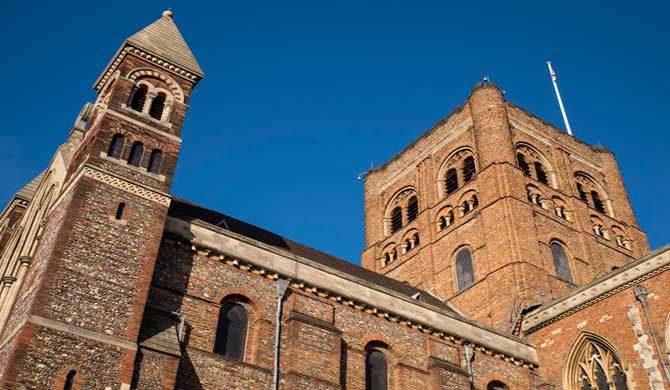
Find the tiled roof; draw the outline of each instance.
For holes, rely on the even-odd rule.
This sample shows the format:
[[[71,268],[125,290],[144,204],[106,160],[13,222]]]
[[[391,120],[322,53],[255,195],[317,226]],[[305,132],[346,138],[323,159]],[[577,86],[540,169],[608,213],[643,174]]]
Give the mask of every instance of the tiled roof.
[[[127,39],[127,42],[179,66],[201,76],[205,75],[173,20],[171,14],[168,10],[163,16],[151,24]]]
[[[445,310],[457,317],[463,317],[447,303],[426,292],[399,281],[361,267],[342,259],[324,253],[261,228],[217,212],[178,198],[173,198],[169,212],[170,216],[181,219],[192,220],[196,219],[236,233],[275,247],[288,251],[296,255],[319,263],[326,267],[345,273],[404,295]]]

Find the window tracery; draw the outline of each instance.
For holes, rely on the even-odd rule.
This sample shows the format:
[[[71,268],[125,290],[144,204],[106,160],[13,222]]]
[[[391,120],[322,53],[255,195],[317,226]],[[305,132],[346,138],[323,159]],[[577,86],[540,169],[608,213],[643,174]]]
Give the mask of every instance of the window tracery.
[[[623,366],[620,360],[613,350],[605,343],[596,338],[582,335],[571,352],[567,366],[566,377],[569,390],[628,390],[627,379]]]

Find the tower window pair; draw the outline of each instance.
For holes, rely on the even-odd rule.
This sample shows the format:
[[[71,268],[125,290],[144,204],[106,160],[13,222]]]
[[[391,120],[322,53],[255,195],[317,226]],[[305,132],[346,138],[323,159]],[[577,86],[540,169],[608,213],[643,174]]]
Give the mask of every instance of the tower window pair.
[[[603,214],[608,214],[605,207],[605,203],[601,197],[602,190],[599,187],[595,180],[582,173],[575,174],[576,186],[579,198],[589,206]]]
[[[517,163],[519,167],[524,173],[527,176],[533,178],[542,183],[549,186],[548,176],[545,167],[541,161],[540,163],[537,153],[524,153],[524,151],[529,151],[529,148],[521,148],[517,153]]]
[[[388,223],[387,227],[390,234],[392,234],[402,229],[407,224],[411,222],[417,218],[419,213],[419,207],[417,195],[414,189],[404,189],[394,196],[389,207],[394,206],[387,215],[387,219]]]
[[[148,85],[142,84],[135,89],[130,102],[130,108],[141,113],[145,112],[149,93]],[[150,105],[148,108],[148,115],[157,120],[162,120],[166,106],[167,96],[164,92],[158,92],[151,100]]]
[[[141,166],[144,153],[144,144],[139,141],[135,141],[131,146],[127,161],[128,164],[134,166],[139,167]],[[124,135],[117,133],[112,138],[107,155],[110,157],[117,159],[121,159],[122,157],[125,141]],[[147,170],[148,172],[158,174],[160,171],[163,156],[161,149],[153,149],[150,155]]]
[[[447,195],[451,194],[457,191],[461,184],[459,181],[459,174],[457,168],[453,167],[453,168],[448,169],[445,178],[445,191]],[[469,182],[473,179],[476,172],[476,168],[475,163],[473,156],[467,156],[463,161],[461,168],[461,176],[463,185]]]

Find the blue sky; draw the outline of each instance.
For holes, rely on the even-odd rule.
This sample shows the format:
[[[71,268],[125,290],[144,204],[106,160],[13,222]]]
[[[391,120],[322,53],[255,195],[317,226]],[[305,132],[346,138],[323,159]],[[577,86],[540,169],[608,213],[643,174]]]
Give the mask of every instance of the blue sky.
[[[372,164],[380,165],[465,100],[473,85],[486,74],[506,91],[508,99],[554,124],[563,124],[544,61],[553,60],[575,135],[588,143],[605,145],[616,153],[641,227],[648,232],[652,248],[670,241],[666,226],[670,213],[665,201],[670,195],[670,139],[667,118],[670,106],[670,83],[667,76],[670,2],[610,1],[601,5],[585,1],[537,2],[355,1],[213,2],[177,1],[51,2],[4,2],[0,39],[2,82],[0,136],[0,198],[5,200],[47,164],[55,148],[64,141],[82,104],[95,99],[91,85],[124,39],[160,16],[162,10],[171,5],[178,25],[207,75],[194,93],[183,134],[184,142],[173,193],[357,263],[363,246],[362,184],[355,177]]]

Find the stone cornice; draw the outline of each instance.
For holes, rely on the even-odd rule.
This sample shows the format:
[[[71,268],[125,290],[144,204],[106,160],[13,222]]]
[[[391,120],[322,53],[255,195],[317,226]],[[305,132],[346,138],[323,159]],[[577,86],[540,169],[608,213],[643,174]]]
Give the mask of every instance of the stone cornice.
[[[190,81],[196,84],[202,76],[193,71],[186,70],[155,55],[146,50],[138,48],[126,42],[113,58],[107,66],[100,77],[95,81],[94,88],[99,91],[107,82],[114,73],[126,55],[132,55],[154,64],[159,68],[165,70]]]
[[[198,220],[190,221],[169,217],[166,223],[166,231],[179,238],[175,240],[166,237],[166,244],[176,245],[190,250],[199,255],[260,276],[275,280],[280,279],[291,279],[291,287],[351,308],[441,339],[458,345],[473,344],[475,349],[490,356],[494,356],[516,365],[532,369],[537,367],[538,358],[534,347],[522,339],[501,333],[472,321],[457,317],[438,307],[421,302],[388,289],[278,248],[270,246],[252,239]]]
[[[525,334],[529,334],[560,320],[587,307],[597,303],[615,294],[638,284],[669,269],[670,269],[670,247],[665,246],[641,258],[561,297],[545,305],[530,313],[523,321],[522,328]]]

